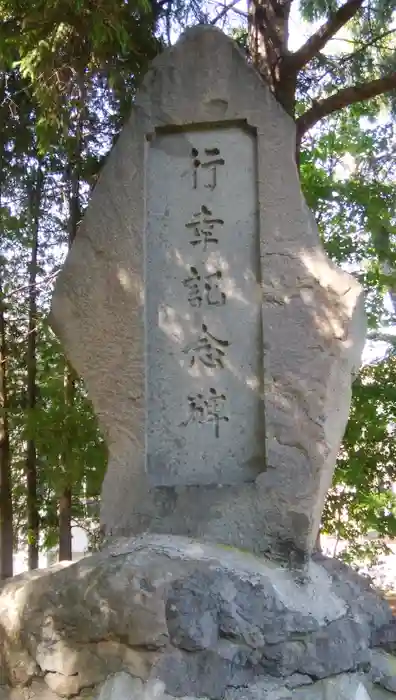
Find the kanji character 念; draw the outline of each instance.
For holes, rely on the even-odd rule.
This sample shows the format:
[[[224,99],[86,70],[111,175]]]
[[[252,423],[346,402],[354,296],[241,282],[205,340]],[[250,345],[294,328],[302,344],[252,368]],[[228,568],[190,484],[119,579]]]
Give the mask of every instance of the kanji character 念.
[[[198,359],[200,361],[206,366],[211,368],[224,367],[223,360],[225,356],[225,350],[229,345],[229,341],[225,340],[221,340],[212,335],[208,330],[207,324],[203,323],[202,326],[202,333],[197,340],[192,342],[183,349],[183,353],[192,355],[191,356],[190,366],[193,366]]]

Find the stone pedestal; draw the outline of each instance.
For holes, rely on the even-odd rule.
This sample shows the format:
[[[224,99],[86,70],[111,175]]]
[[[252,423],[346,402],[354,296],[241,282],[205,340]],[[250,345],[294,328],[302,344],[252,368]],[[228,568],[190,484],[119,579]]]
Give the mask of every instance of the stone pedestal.
[[[187,538],[147,536],[118,541],[106,550],[71,565],[19,576],[0,587],[1,679],[0,700],[77,698],[95,700],[172,700],[176,698],[223,700],[375,700],[396,697],[396,659],[387,652],[396,642],[396,628],[388,604],[378,596],[369,583],[335,560],[311,561],[304,576],[267,560],[231,548],[204,544]]]

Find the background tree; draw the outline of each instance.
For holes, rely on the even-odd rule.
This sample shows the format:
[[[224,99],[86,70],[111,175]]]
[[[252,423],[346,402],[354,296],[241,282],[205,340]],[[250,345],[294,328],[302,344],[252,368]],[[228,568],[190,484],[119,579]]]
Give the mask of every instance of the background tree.
[[[395,145],[395,126],[391,113],[379,123],[375,120],[376,105],[366,103],[353,106],[328,118],[317,133],[308,137],[301,155],[301,178],[307,201],[315,212],[326,249],[333,259],[355,273],[365,288],[370,336],[388,339],[387,327],[394,324],[395,312],[391,293],[396,277],[389,268],[384,269],[377,233],[386,230],[386,259],[394,266],[394,247],[396,195],[393,153]],[[394,491],[396,455],[394,435],[394,412],[396,407],[394,350],[392,345],[381,343],[366,351],[365,365],[354,383],[352,409],[332,487],[328,495],[323,517],[323,531],[335,537],[337,553],[341,553],[338,545],[347,542],[349,546],[342,556],[355,559],[371,559],[386,550],[385,542],[396,535],[396,504]],[[379,539],[361,539],[377,531]]]

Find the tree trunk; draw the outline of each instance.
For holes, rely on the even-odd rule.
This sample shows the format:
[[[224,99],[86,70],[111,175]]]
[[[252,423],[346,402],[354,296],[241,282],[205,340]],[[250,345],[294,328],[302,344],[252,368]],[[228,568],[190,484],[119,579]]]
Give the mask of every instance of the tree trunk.
[[[288,31],[291,0],[249,0],[248,5],[249,20],[248,25],[248,46],[251,59],[257,69],[270,88],[276,98],[290,115],[294,118],[296,85],[296,72],[291,70],[288,59],[290,54],[288,50]]]
[[[251,60],[267,83],[278,101],[291,116],[295,118],[295,108],[297,81],[298,74],[323,50],[326,45],[343,27],[358,14],[365,0],[347,0],[336,9],[330,13],[328,17],[297,51],[291,52],[288,48],[288,27],[292,0],[248,0],[248,44]],[[322,118],[345,107],[395,89],[396,85],[396,73],[393,69],[390,73],[380,78],[339,89],[335,93],[320,100],[314,101],[311,107],[297,119],[297,141],[301,140],[302,135]]]
[[[59,561],[68,560],[72,560],[72,499],[73,495],[72,486],[72,477],[70,473],[71,465],[71,460],[69,454],[69,450],[73,440],[73,436],[69,434],[69,427],[70,423],[66,419],[66,425],[65,446],[62,458],[64,473],[64,480],[63,489],[59,501]],[[64,373],[64,386],[65,416],[67,412],[73,410],[74,399],[75,395],[75,377],[72,368],[66,363]]]
[[[27,383],[26,387],[27,407],[29,414],[33,413],[36,407],[37,389],[36,383],[37,369],[36,355],[37,335],[37,290],[36,286],[37,270],[37,260],[39,244],[39,220],[42,183],[42,171],[39,165],[34,183],[32,182],[29,202],[32,234],[31,249],[31,256],[29,269],[28,327],[27,350]],[[27,488],[27,517],[28,539],[28,570],[38,569],[39,557],[39,506],[37,496],[37,463],[36,444],[34,438],[28,437],[26,451],[25,468]]]
[[[70,428],[66,427],[66,433],[65,448],[62,457],[64,472],[64,485],[59,502],[59,561],[72,559],[72,533],[71,529],[72,519],[72,499],[73,493],[72,489],[71,460],[68,453],[74,437],[68,433]],[[74,371],[66,361],[64,373],[65,416],[68,411],[73,411],[73,407],[75,398],[75,383],[76,379]],[[71,206],[70,211],[69,248],[74,239],[76,232],[79,219],[76,214],[75,207]],[[74,192],[76,188],[72,187],[70,191]],[[66,421],[67,427],[70,423]],[[77,197],[78,193],[79,188],[77,188]],[[71,205],[75,203],[71,201]],[[79,186],[79,179],[77,183]]]
[[[9,422],[8,418],[9,400],[7,383],[8,359],[5,306],[3,297],[5,282],[5,259],[0,252],[0,579],[5,579],[13,576],[13,513]],[[0,82],[1,100],[2,98],[0,125],[0,243],[4,235],[3,214],[2,208],[3,202],[3,190],[5,167],[4,159],[5,147],[4,125],[6,117],[4,107],[5,99],[5,79],[3,74]]]
[[[317,554],[321,554],[322,553],[321,540],[321,534],[319,529],[316,540],[314,548],[314,552]]]
[[[84,100],[84,91],[83,86],[80,90],[80,106],[76,124],[74,151],[70,160],[68,168],[69,202],[68,244],[70,248],[75,238],[81,216],[80,199],[80,182],[83,120]],[[71,529],[72,519],[72,478],[70,472],[70,465],[71,461],[68,457],[67,451],[72,442],[73,436],[69,435],[66,443],[63,461],[65,472],[64,488],[59,501],[59,560],[72,559],[72,533]],[[76,377],[72,368],[66,363],[64,378],[65,396],[65,408],[72,411],[75,398],[75,387]]]
[[[72,560],[72,533],[71,529],[72,515],[72,489],[66,486],[61,495],[59,501],[59,561],[68,560]]]
[[[7,353],[5,307],[3,301],[3,265],[0,257],[0,578],[4,579],[13,576],[13,512],[11,478],[11,464],[9,430],[8,415],[7,368]]]

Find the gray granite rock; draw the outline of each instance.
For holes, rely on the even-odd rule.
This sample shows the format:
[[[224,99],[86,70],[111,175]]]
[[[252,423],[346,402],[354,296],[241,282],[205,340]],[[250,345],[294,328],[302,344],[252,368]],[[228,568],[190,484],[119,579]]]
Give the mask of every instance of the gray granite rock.
[[[391,653],[396,653],[396,618],[393,618],[384,624],[376,627],[372,634],[372,647],[381,647],[387,651]]]
[[[372,589],[351,572],[350,578],[359,599],[359,609],[349,605],[348,569],[343,569],[343,586],[331,573],[331,568],[311,561],[304,575],[248,553],[179,537],[145,535],[113,543],[107,549],[71,565],[19,576],[0,586],[0,625],[3,647],[10,651],[2,660],[2,681],[21,687],[44,677],[47,688],[58,697],[98,698],[100,684],[112,688],[108,676],[122,684],[132,676],[135,696],[139,688],[146,698],[153,692],[172,697],[204,697],[210,700],[237,700],[238,692],[272,699],[293,697],[299,687],[332,688],[312,682],[355,670],[366,671],[371,663],[373,688],[393,688],[395,658],[375,651],[369,654],[374,629],[380,628],[386,615],[386,603],[374,605]],[[365,618],[365,595],[371,623]]]
[[[359,623],[350,618],[344,618],[328,624],[315,633],[301,637],[297,642],[291,634],[291,641],[274,645],[266,646],[263,651],[264,657],[261,662],[269,674],[287,676],[296,672],[307,675],[314,679],[319,679],[344,672],[353,670],[368,664],[370,658],[368,646],[369,641]]]
[[[60,673],[53,672],[45,673],[44,679],[46,684],[57,696],[66,698],[78,695],[82,687],[79,677],[76,675],[64,675]]]
[[[366,685],[366,679],[356,674],[341,674],[341,675],[311,684],[306,684],[297,689],[290,689],[284,684],[266,679],[255,684],[250,685],[245,688],[236,689],[226,693],[226,700],[375,700],[375,696],[370,693]]]
[[[341,674],[341,675],[321,681],[309,687],[296,690],[293,695],[293,700],[373,700],[373,697],[369,693],[363,678],[358,675],[352,674]]]
[[[326,627],[313,634],[307,641],[304,653],[296,670],[318,679],[348,671],[354,670],[363,665],[367,665],[370,658],[368,646],[369,638],[359,622],[347,617],[329,623]]]
[[[292,635],[305,634],[319,629],[319,623],[309,610],[296,610],[290,611],[287,604],[280,599],[274,590],[263,582],[231,577],[231,582],[235,587],[235,595],[231,601],[224,600],[220,612],[219,621],[221,632],[240,640],[251,646],[270,644],[285,640]]]
[[[370,696],[370,700],[394,700],[396,696],[393,692],[388,691],[378,685],[374,684],[370,685],[367,681],[366,686]]]
[[[61,696],[53,692],[42,679],[38,680],[33,680],[29,686],[12,688],[4,686],[5,687],[0,687],[0,700],[60,700]],[[92,700],[88,698],[87,700]]]
[[[365,625],[372,635],[372,645],[377,647],[385,636],[391,637],[394,623],[388,602],[383,597],[378,595],[369,577],[360,575],[344,563],[339,560],[322,556],[313,558],[332,576],[332,590],[346,601],[348,608],[356,620]]]
[[[214,585],[214,576],[197,570],[192,576],[171,582],[167,599],[166,614],[169,633],[171,642],[176,646],[189,651],[211,648],[216,645],[219,629],[220,591]],[[221,573],[217,578],[221,579]]]
[[[225,696],[225,700],[292,700],[292,690],[283,684],[273,679],[266,678],[250,684],[243,688],[227,689]]]
[[[370,676],[373,683],[380,685],[387,690],[396,693],[396,658],[390,654],[383,651],[371,650],[371,671]]]
[[[102,686],[96,700],[143,700],[144,694],[142,681],[133,677],[126,673],[122,672],[109,677]]]
[[[176,581],[171,584],[167,602],[167,619],[171,640],[175,645],[188,651],[209,648],[215,646],[219,636],[226,637],[254,649],[285,640],[292,634],[312,632],[319,629],[319,622],[310,614],[304,614],[297,610],[292,611],[280,600],[275,591],[267,582],[249,581],[225,572],[212,570],[208,572],[195,571],[192,575]]]
[[[190,696],[206,696],[215,700],[221,700],[227,687],[240,687],[254,681],[257,671],[240,656],[240,650],[226,642],[219,650],[205,650],[193,654],[179,650],[161,656],[159,661],[152,672],[152,678],[159,679],[164,685],[167,693],[175,697]]]
[[[178,42],[155,59],[134,102],[134,110],[105,165],[55,289],[50,320],[76,370],[84,380],[109,448],[109,464],[103,487],[101,517],[107,534],[170,533],[215,541],[302,564],[313,547],[349,411],[352,375],[358,367],[366,333],[362,289],[353,277],[336,267],[325,254],[314,219],[303,200],[295,162],[295,125],[230,38],[211,26],[191,29]]]

